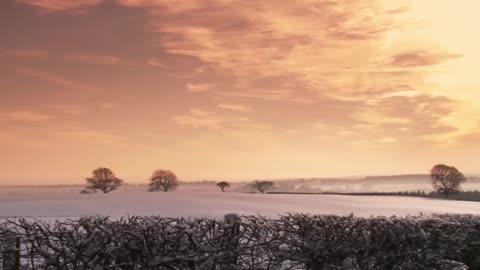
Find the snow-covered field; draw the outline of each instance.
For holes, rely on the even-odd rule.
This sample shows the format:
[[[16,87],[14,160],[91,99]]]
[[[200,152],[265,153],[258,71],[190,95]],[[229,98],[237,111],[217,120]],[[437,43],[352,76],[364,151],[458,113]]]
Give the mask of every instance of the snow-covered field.
[[[76,188],[47,189],[43,188],[0,188],[0,218],[23,217],[54,218],[77,217],[88,215],[107,215],[111,216],[138,215],[158,215],[172,217],[214,217],[221,218],[225,213],[252,214],[258,214],[272,216],[289,213],[298,212],[316,214],[331,214],[346,215],[352,213],[358,216],[383,215],[396,215],[400,216],[413,215],[420,213],[467,213],[480,214],[480,203],[404,197],[316,195],[269,194],[222,193],[218,191],[181,191],[152,193],[139,190],[118,190],[108,194],[95,194],[83,195],[79,194]]]

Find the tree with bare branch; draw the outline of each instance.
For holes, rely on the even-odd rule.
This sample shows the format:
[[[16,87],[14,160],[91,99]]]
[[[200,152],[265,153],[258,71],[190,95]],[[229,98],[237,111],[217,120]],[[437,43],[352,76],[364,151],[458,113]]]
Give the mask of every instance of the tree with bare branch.
[[[100,190],[104,193],[108,193],[116,189],[122,185],[123,181],[115,176],[111,169],[102,167],[95,169],[92,173],[92,177],[86,179],[87,183],[86,189],[93,191]]]
[[[172,171],[160,169],[155,171],[150,179],[150,182],[148,191],[152,192],[156,191],[160,191],[169,192],[167,191],[173,190],[178,186],[178,182],[177,177]]]
[[[227,182],[223,181],[216,184],[219,188],[220,188],[222,192],[225,192],[225,189],[230,187],[230,184]]]
[[[433,167],[430,174],[433,187],[439,193],[444,194],[446,198],[452,193],[458,192],[462,183],[466,181],[465,175],[458,170],[454,167],[449,166],[441,164],[438,164]]]
[[[270,181],[255,181],[252,183],[252,187],[257,190],[262,194],[271,189],[274,187],[274,182]]]

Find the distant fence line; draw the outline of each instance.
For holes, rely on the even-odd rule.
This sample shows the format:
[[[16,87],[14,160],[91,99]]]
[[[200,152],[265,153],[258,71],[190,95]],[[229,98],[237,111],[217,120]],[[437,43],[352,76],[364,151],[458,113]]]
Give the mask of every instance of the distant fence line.
[[[89,269],[93,270],[108,269],[163,269],[167,270],[200,269],[254,269],[258,270],[283,269],[445,269],[480,269],[480,216],[468,215],[443,215],[400,217],[380,217],[362,218],[351,216],[337,216],[329,215],[317,216],[294,214],[273,219],[257,216],[239,216],[235,214],[228,214],[221,220],[202,218],[125,217],[118,219],[103,217],[86,217],[75,220],[59,221],[50,223],[28,219],[9,220],[0,225],[0,254],[4,270],[34,269]]]

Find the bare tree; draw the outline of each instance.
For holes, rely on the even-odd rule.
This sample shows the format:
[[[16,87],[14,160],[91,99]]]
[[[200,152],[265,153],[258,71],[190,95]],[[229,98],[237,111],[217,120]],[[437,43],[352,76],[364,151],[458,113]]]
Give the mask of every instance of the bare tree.
[[[223,181],[216,184],[219,188],[220,186],[221,191],[224,192],[225,192],[225,189],[230,187],[230,184],[227,182]]]
[[[93,170],[92,177],[86,179],[87,183],[86,189],[93,191],[100,190],[105,193],[108,193],[116,189],[122,185],[123,181],[115,176],[111,169],[102,167]]]
[[[274,187],[274,182],[270,181],[255,181],[252,183],[252,187],[262,193],[262,194],[271,189]]]
[[[466,180],[465,176],[458,170],[454,167],[449,166],[440,164],[434,166],[431,170],[431,178],[432,184],[435,190],[439,193],[443,193],[447,198],[449,194],[456,192],[460,190],[461,183],[465,182]]]
[[[173,171],[160,169],[155,171],[150,179],[150,182],[148,191],[152,192],[154,191],[158,191],[163,190],[161,191],[167,192],[174,189],[178,186],[178,181],[176,175],[172,172]]]

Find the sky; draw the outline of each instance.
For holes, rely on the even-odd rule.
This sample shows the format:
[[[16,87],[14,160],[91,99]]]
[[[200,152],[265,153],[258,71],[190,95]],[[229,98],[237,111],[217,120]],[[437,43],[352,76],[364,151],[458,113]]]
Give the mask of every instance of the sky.
[[[238,0],[1,0],[0,8],[0,184],[37,184],[82,183],[96,167],[110,167],[119,177],[131,182],[144,182],[158,168],[171,169],[182,180],[221,179],[241,180],[248,179],[426,173],[437,163],[453,165],[467,174],[480,174],[480,75],[479,1],[475,0],[403,0],[399,1],[367,0],[338,1],[334,0],[260,1]]]

